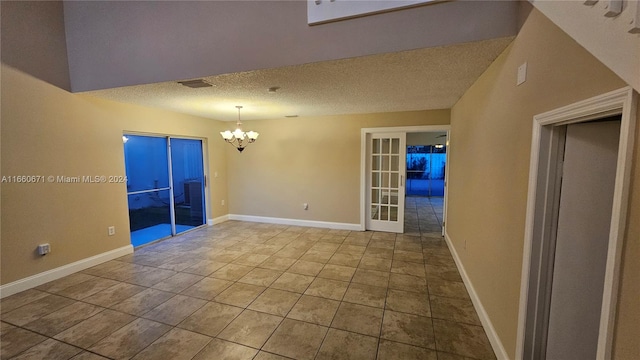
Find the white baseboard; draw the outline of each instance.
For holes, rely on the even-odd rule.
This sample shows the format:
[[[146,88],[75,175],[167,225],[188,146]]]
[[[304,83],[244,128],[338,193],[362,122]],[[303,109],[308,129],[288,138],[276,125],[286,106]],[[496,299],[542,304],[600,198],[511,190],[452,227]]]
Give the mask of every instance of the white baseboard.
[[[503,345],[486,311],[483,306],[481,301],[472,284],[461,261],[445,228],[445,240],[456,264],[459,270],[460,274],[481,322],[496,356],[498,360],[510,360]]]
[[[207,220],[207,224],[210,226],[218,224],[229,220],[229,215],[224,215],[216,218],[210,219]]]
[[[360,224],[330,222],[307,220],[293,219],[257,216],[245,215],[229,214],[227,219],[241,221],[265,223],[296,226],[311,227],[334,229],[356,231],[362,231],[362,228]]]
[[[3,298],[63,277],[125,255],[133,253],[133,245],[128,245],[123,247],[109,251],[87,258],[81,260],[22,279],[0,286],[0,298]]]

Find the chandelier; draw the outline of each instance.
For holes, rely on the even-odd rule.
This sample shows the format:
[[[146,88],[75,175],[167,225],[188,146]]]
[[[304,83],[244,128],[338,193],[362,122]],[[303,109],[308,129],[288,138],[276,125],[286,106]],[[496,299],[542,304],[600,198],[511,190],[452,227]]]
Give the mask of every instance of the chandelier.
[[[240,111],[244,106],[235,106],[238,110],[238,117],[236,130],[232,132],[233,131],[228,130],[220,133],[223,139],[227,142],[236,147],[239,152],[243,151],[247,144],[255,142],[260,133],[250,131],[245,133],[242,129],[242,124],[240,118]]]

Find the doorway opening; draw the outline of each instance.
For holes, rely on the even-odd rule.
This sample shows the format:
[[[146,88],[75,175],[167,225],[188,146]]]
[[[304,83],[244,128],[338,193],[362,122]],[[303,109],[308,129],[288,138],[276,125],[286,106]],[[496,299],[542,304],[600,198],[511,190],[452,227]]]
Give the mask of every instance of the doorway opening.
[[[535,116],[534,120],[521,289],[516,359],[590,358],[605,359],[610,357],[618,289],[619,270],[626,217],[636,114],[637,94],[629,87]]]
[[[432,236],[442,234],[444,218],[443,208],[444,204],[447,151],[447,132],[415,132],[407,133],[407,172],[404,233],[408,235],[421,236]]]
[[[396,127],[366,128],[361,130],[361,229],[402,233],[410,233],[417,236],[428,233],[432,236],[435,232],[443,235],[446,215],[446,178],[447,170],[446,163],[449,125],[442,126],[418,126]],[[389,146],[385,147],[384,139],[388,139]]]
[[[179,234],[204,225],[206,213],[203,140],[193,139],[127,134],[123,137],[127,180],[127,192],[132,246],[137,247],[158,240]]]
[[[447,136],[446,132],[426,132],[422,133],[407,133],[407,173],[406,177],[407,181],[406,192],[406,196],[444,197],[445,178],[446,168],[446,152],[447,148],[446,144]]]

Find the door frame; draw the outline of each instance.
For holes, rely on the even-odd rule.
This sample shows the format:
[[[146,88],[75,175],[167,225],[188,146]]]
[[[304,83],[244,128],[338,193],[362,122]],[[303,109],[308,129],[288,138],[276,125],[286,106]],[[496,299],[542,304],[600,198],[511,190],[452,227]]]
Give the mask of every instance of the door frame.
[[[638,95],[630,86],[614,91],[534,116],[526,215],[516,353],[516,359],[533,359],[545,346],[549,295],[553,273],[554,239],[554,210],[559,200],[558,175],[561,160],[559,156],[563,126],[617,115],[621,115],[621,124],[612,212],[598,340],[597,359],[610,359],[619,282],[619,275],[628,205],[628,198],[632,164]]]
[[[446,143],[448,148],[449,143],[450,129],[450,125],[424,125],[422,126],[410,126],[388,127],[361,128],[361,148],[360,171],[360,230],[365,232],[366,228],[367,187],[367,143],[369,135],[376,133],[399,132],[409,133],[430,132],[447,132]],[[446,222],[447,213],[446,208],[448,191],[446,185],[445,190],[443,213],[443,229]],[[447,147],[447,165],[445,171],[445,185],[448,180],[449,158],[449,152]]]

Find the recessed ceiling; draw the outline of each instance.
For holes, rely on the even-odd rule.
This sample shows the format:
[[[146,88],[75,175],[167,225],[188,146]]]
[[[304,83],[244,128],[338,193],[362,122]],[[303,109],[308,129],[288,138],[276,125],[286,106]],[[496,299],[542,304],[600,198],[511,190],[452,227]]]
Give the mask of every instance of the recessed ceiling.
[[[346,114],[388,112],[451,108],[455,103],[509,44],[514,37],[509,37],[462,44],[299,65],[203,77],[204,82],[214,86],[189,89],[175,81],[93,91],[86,94],[121,102],[127,102],[225,121],[235,121],[237,117],[236,105],[242,105],[242,120],[272,119],[295,115],[303,117]],[[279,87],[274,93],[267,90],[273,87]]]

